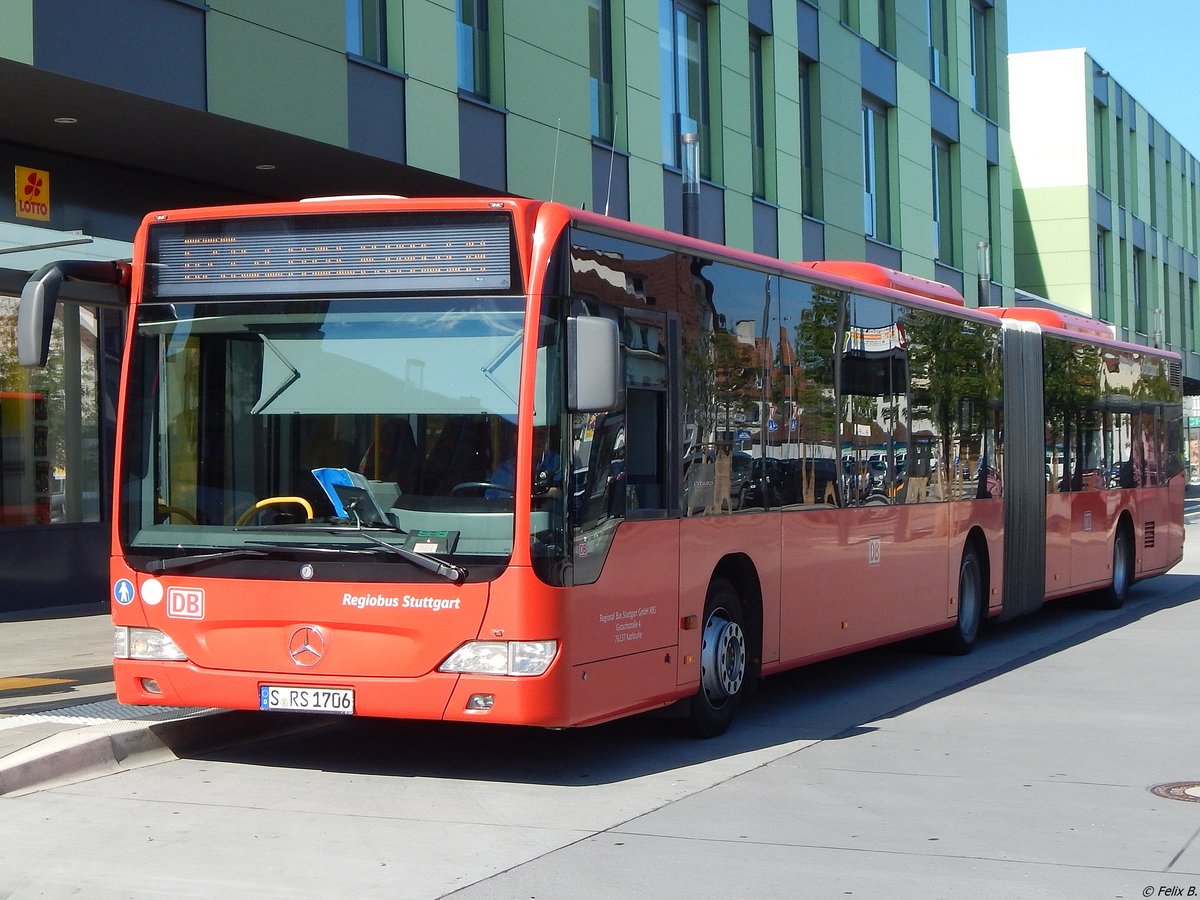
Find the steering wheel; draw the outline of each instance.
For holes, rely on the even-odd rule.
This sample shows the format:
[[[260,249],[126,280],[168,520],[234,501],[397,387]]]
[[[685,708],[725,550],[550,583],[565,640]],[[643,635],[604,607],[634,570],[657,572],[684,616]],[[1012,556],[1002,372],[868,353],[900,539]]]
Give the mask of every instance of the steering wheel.
[[[235,527],[245,526],[260,509],[268,506],[286,504],[295,504],[301,506],[305,511],[307,515],[306,521],[312,521],[314,513],[312,506],[305,498],[293,496],[277,496],[260,500],[248,509],[236,520]]]
[[[482,491],[493,490],[504,494],[511,498],[514,494],[513,487],[492,482],[482,481],[470,481],[460,483],[452,487],[450,492],[452,495],[470,490],[478,490]]]
[[[178,507],[161,504],[156,504],[155,511],[156,518],[161,517],[164,523],[171,516],[176,515],[193,525],[199,524],[196,518],[192,513]]]

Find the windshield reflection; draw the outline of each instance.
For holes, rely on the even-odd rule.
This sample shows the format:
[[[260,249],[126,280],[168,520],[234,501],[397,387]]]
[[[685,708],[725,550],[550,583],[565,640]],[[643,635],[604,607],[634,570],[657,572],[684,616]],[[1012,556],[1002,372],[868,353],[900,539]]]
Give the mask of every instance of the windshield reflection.
[[[524,312],[521,298],[457,298],[144,305],[139,310],[127,418],[123,534],[132,548],[229,548],[251,545],[270,529],[273,544],[322,548],[357,540],[340,529],[371,528],[376,537],[413,549],[470,555],[507,556],[513,546],[512,479],[503,469],[515,446],[518,376]]]

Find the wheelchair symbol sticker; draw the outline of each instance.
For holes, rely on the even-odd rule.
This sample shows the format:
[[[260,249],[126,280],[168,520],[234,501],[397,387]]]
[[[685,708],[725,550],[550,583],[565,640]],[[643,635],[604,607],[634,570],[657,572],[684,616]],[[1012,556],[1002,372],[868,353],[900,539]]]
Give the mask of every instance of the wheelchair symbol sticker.
[[[114,598],[119,605],[126,606],[132,603],[134,598],[134,587],[131,581],[126,578],[121,578],[115,582],[113,589]]]

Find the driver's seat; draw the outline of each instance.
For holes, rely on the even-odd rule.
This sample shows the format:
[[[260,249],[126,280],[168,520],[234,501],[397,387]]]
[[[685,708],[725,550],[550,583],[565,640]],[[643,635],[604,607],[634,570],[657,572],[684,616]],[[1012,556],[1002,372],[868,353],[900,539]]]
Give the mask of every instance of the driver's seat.
[[[423,482],[424,494],[449,495],[456,484],[486,480],[492,468],[490,430],[486,420],[462,417],[455,417],[449,421],[439,434],[426,460]]]

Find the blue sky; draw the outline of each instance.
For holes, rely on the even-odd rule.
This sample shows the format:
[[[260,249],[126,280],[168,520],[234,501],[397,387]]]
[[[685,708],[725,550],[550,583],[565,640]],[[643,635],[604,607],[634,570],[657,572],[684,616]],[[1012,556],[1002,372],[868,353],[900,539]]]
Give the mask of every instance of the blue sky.
[[[1009,52],[1084,47],[1137,102],[1141,103],[1193,156],[1200,157],[1200,3],[1195,0],[1008,0]]]

